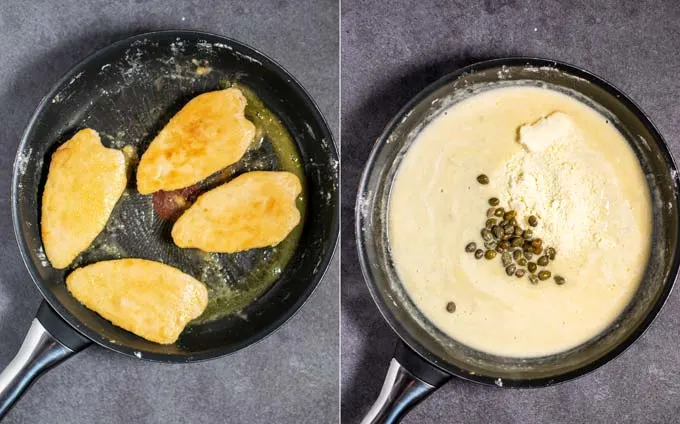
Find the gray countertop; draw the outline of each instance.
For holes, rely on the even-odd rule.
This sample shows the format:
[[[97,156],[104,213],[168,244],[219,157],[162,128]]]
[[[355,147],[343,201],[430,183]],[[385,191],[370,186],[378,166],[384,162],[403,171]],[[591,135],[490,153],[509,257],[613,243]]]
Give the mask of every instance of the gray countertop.
[[[512,55],[540,56],[571,62],[599,74],[630,95],[651,118],[666,139],[676,160],[680,159],[680,1],[562,1],[528,2],[508,0],[468,1],[372,1],[344,0],[342,10],[342,179],[342,305],[341,309],[342,357],[342,422],[354,423],[366,412],[379,391],[396,339],[376,309],[360,276],[353,237],[353,207],[359,175],[374,140],[396,111],[430,82],[461,66],[484,59]],[[544,389],[522,390],[500,389],[454,380],[433,394],[407,416],[405,423],[459,422],[464,423],[680,423],[680,293],[676,290],[648,332],[620,357],[591,374],[574,381]]]
[[[0,368],[7,364],[20,345],[41,299],[22,263],[12,229],[9,200],[12,163],[21,134],[37,104],[59,77],[90,53],[114,41],[142,32],[161,29],[195,29],[222,34],[250,44],[281,63],[309,90],[335,131],[338,127],[338,9],[336,1],[218,1],[214,0],[110,1],[72,1],[26,2],[18,0],[3,0],[0,4],[0,114],[2,121],[0,144],[0,231],[5,235],[0,241],[2,264],[0,270]],[[281,329],[260,343],[228,357],[197,364],[172,365],[135,360],[92,346],[44,375],[17,404],[3,423],[245,423],[319,423],[336,422],[339,414],[338,377],[338,325],[339,262],[337,254],[327,275],[309,301],[296,316]]]

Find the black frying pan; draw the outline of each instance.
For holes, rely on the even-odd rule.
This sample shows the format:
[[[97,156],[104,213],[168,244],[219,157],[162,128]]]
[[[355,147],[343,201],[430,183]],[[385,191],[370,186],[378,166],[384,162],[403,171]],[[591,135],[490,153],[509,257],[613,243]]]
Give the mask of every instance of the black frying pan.
[[[407,104],[389,124],[374,146],[361,179],[356,205],[356,234],[362,271],[370,292],[382,315],[401,339],[394,356],[378,400],[362,423],[397,423],[408,410],[453,376],[476,382],[503,387],[542,387],[582,376],[611,360],[633,343],[651,323],[667,299],[675,280],[680,262],[678,239],[679,180],[676,167],[662,137],[641,110],[619,90],[595,75],[570,65],[549,60],[530,58],[506,58],[473,64],[444,77],[427,88]],[[387,230],[387,211],[391,185],[401,159],[420,129],[447,107],[477,90],[517,84],[553,88],[590,104],[606,116],[624,135],[641,163],[650,190],[654,211],[652,251],[643,281],[627,308],[618,319],[599,335],[580,346],[559,354],[536,358],[507,358],[487,354],[464,345],[445,335],[417,311],[400,282],[391,260]]]
[[[205,360],[229,354],[261,340],[289,319],[303,304],[322,278],[333,252],[338,234],[338,183],[337,154],[329,128],[309,95],[287,71],[263,54],[234,40],[211,34],[187,31],[162,31],[139,35],[116,43],[90,56],[62,78],[38,106],[20,143],[14,167],[12,190],[13,223],[20,251],[30,275],[45,299],[17,356],[0,376],[0,417],[4,414],[37,375],[94,342],[121,354],[149,360],[181,363]],[[99,131],[106,146],[133,145],[140,156],[161,127],[194,95],[236,84],[251,91],[264,105],[265,109],[245,112],[256,120],[267,109],[280,119],[279,127],[292,138],[295,150],[282,153],[273,144],[275,129],[264,133],[263,143],[250,150],[244,159],[212,180],[213,185],[250,170],[286,169],[296,159],[306,192],[301,231],[274,248],[257,249],[233,254],[204,255],[194,249],[178,249],[168,237],[172,223],[158,218],[150,196],[140,196],[134,189],[134,170],[126,194],[117,205],[105,230],[69,270],[52,269],[45,257],[40,235],[40,201],[52,151],[86,125]],[[203,281],[209,288],[208,313],[212,316],[189,325],[175,345],[157,345],[120,329],[83,306],[67,292],[63,278],[76,266],[117,257],[139,257],[163,262],[177,267]],[[224,297],[225,288],[234,295]]]

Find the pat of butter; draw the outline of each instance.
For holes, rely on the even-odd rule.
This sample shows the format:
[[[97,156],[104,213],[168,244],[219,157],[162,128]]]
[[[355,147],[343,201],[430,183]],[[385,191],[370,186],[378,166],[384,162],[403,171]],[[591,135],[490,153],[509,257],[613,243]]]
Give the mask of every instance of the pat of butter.
[[[518,142],[524,146],[530,152],[539,152],[543,151],[555,143],[567,140],[574,134],[576,129],[573,121],[570,116],[562,112],[554,112],[549,115],[540,119],[534,123],[522,125],[519,129],[518,136]]]

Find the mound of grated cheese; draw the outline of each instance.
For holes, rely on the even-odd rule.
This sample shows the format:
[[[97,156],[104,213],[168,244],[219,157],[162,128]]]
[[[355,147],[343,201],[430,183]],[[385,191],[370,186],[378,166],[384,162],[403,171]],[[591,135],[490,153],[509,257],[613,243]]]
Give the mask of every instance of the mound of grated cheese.
[[[516,154],[498,170],[494,178],[504,183],[499,197],[503,205],[517,211],[519,225],[526,226],[529,215],[535,215],[540,221],[533,233],[544,240],[544,245],[557,247],[560,253],[579,256],[596,246],[603,247],[613,242],[605,239],[606,225],[597,218],[608,215],[609,203],[605,195],[606,183],[601,177],[601,170],[604,162],[599,152],[587,148],[583,141],[583,136],[568,114],[560,112],[553,113],[533,123],[522,125],[518,131],[518,141],[525,148]]]

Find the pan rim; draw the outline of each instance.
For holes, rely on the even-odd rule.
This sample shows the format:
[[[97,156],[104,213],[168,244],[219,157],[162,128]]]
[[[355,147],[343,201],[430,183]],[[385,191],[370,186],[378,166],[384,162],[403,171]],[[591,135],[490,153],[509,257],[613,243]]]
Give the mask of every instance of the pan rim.
[[[372,299],[383,318],[398,337],[404,343],[416,354],[441,371],[461,379],[481,384],[498,386],[498,377],[475,374],[446,362],[425,348],[407,332],[398,319],[393,316],[381,298],[373,276],[374,272],[369,263],[366,247],[362,241],[364,218],[362,212],[362,204],[367,192],[368,178],[374,170],[374,163],[379,152],[394,130],[405,117],[426,98],[435,91],[445,85],[453,82],[464,74],[505,66],[528,65],[540,67],[547,66],[562,70],[593,83],[619,99],[643,124],[653,137],[659,142],[660,152],[668,167],[675,184],[676,200],[676,211],[680,204],[680,197],[677,192],[680,184],[676,163],[668,148],[667,142],[644,111],[624,92],[602,77],[580,67],[561,61],[533,56],[507,56],[476,62],[448,73],[427,86],[407,102],[387,124],[376,140],[367,159],[360,178],[355,205],[355,241],[362,275]],[[680,249],[676,249],[675,253],[670,263],[671,276],[664,282],[664,286],[657,301],[637,328],[623,341],[605,355],[577,369],[551,377],[532,379],[502,378],[502,388],[533,388],[550,386],[581,377],[597,369],[617,357],[641,337],[655,319],[667,301],[676,281],[680,264]]]
[[[328,271],[331,260],[336,251],[339,234],[339,195],[337,190],[333,204],[330,229],[329,246],[319,263],[318,272],[310,278],[310,282],[296,301],[283,313],[262,330],[237,344],[231,344],[221,347],[208,349],[199,353],[175,354],[164,354],[129,348],[111,341],[85,325],[68,311],[58,300],[41,279],[29,254],[21,227],[18,200],[20,165],[19,157],[28,141],[28,136],[40,116],[57,92],[91,62],[125,46],[130,46],[136,41],[147,38],[176,36],[203,37],[211,38],[246,51],[266,65],[283,79],[295,91],[308,106],[312,115],[318,122],[322,132],[321,136],[328,140],[328,150],[331,161],[338,162],[338,155],[335,139],[326,119],[313,98],[300,82],[286,69],[273,59],[260,51],[240,41],[222,35],[204,31],[173,29],[167,29],[136,34],[111,43],[89,54],[70,69],[56,82],[38,104],[27,124],[17,148],[12,170],[11,203],[12,222],[16,241],[24,264],[42,297],[58,315],[62,319],[81,335],[103,347],[132,358],[158,362],[182,363],[204,361],[231,354],[260,342],[278,330],[298,312],[310,298]],[[337,188],[338,173],[334,176]]]

